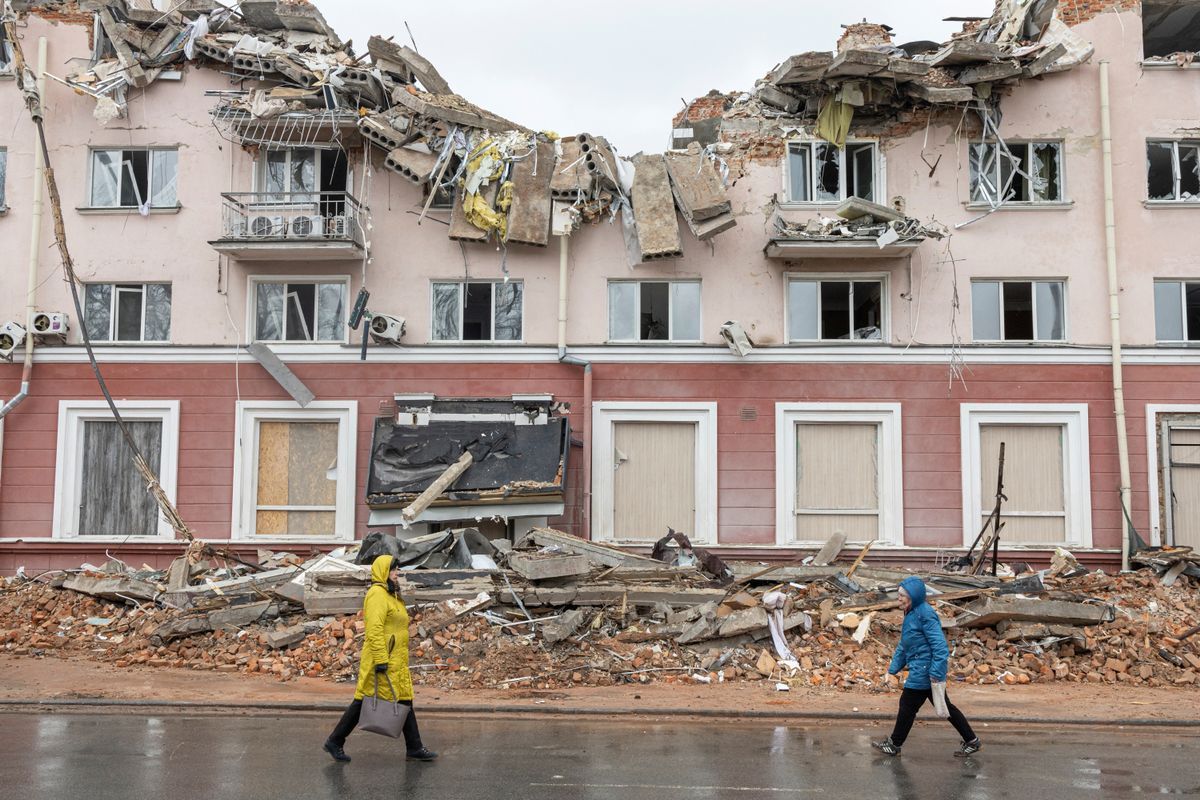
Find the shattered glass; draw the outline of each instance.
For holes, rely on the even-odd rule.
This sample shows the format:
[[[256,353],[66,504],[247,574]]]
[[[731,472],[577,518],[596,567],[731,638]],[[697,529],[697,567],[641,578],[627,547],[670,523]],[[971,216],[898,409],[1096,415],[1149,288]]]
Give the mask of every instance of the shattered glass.
[[[853,285],[852,293],[853,317],[852,339],[861,339],[878,340],[882,338],[882,283],[878,281],[856,281]]]
[[[1184,312],[1187,341],[1200,341],[1200,284],[1187,282],[1184,286]]]
[[[1008,153],[1000,152],[998,157],[1000,166],[1000,187],[1007,187],[1004,191],[1004,197],[1005,201],[1026,202],[1030,200],[1029,182],[1026,176],[1029,172],[1028,163],[1028,148],[1024,145],[1014,145]]]
[[[816,179],[816,198],[817,202],[832,201],[838,201],[840,197],[840,155],[839,148],[831,144],[825,143],[815,145],[816,163],[815,175]]]
[[[91,183],[90,202],[91,207],[117,207],[120,189],[118,171],[121,165],[121,150],[95,150],[93,153]]]
[[[455,283],[433,283],[432,288],[432,325],[433,339],[439,341],[460,341],[460,317],[461,305],[460,294],[461,284]]]
[[[1179,200],[1200,200],[1200,145],[1180,143],[1178,147],[1179,161]]]
[[[173,149],[151,150],[151,173],[150,206],[155,207],[172,207],[177,205],[177,195],[178,151]]]
[[[263,162],[262,181],[259,190],[268,194],[267,200],[276,202],[283,199],[281,195],[288,190],[287,170],[288,150],[267,150]]]
[[[317,315],[317,339],[321,341],[341,341],[344,337],[342,328],[344,320],[344,306],[346,287],[344,283],[324,283],[318,285]]]
[[[1039,281],[1034,283],[1036,295],[1036,339],[1041,340],[1062,341],[1065,337],[1064,283],[1056,281]]]
[[[285,331],[287,341],[314,341],[316,337],[316,284],[290,283],[286,285],[285,312]]]
[[[293,193],[312,193],[317,191],[316,180],[316,150],[305,148],[303,149],[292,149],[291,154],[290,185],[289,190]],[[316,200],[315,196],[311,199]]]
[[[1031,143],[1033,156],[1030,162],[1033,185],[1032,199],[1036,201],[1048,202],[1061,200],[1060,163],[1061,145],[1055,142]]]
[[[1181,299],[1182,283],[1178,281],[1156,281],[1154,285],[1156,341],[1185,341],[1183,310]]]
[[[847,194],[869,201],[875,202],[874,177],[874,147],[870,144],[846,145],[846,156],[847,176],[846,180]]]
[[[140,285],[117,285],[115,289],[116,293],[116,307],[115,340],[120,341],[141,341],[143,325],[142,317],[144,288]]]
[[[144,205],[148,202],[149,192],[149,152],[142,150],[122,151],[120,170],[120,206],[132,208]]]
[[[972,202],[981,203],[995,204],[999,195],[998,189],[996,185],[996,145],[988,143],[972,143],[969,148],[970,194]]]
[[[495,341],[519,341],[522,337],[522,322],[523,284],[519,281],[510,281],[506,283],[495,283]]]
[[[637,314],[637,283],[624,281],[609,282],[609,339],[613,341],[636,341],[638,337]]]
[[[670,325],[672,340],[687,341],[697,341],[701,339],[701,321],[700,284],[696,282],[676,282],[670,284],[671,300]]]
[[[1172,142],[1166,141],[1152,141],[1147,143],[1148,195],[1149,200],[1176,200],[1174,172],[1174,146]]]
[[[810,341],[818,338],[817,297],[817,282],[806,280],[789,280],[788,285],[788,341]]]
[[[84,323],[89,339],[96,341],[105,341],[110,340],[112,288],[112,284],[87,284],[85,289],[84,310],[85,316]]]
[[[255,340],[278,341],[283,340],[283,304],[285,285],[278,283],[258,283],[256,291],[256,311]]]
[[[662,282],[643,282],[638,285],[640,292],[639,323],[639,338],[644,341],[655,340],[670,340],[670,284]]]
[[[169,341],[170,337],[172,284],[155,283],[145,285],[145,310],[144,341]]]

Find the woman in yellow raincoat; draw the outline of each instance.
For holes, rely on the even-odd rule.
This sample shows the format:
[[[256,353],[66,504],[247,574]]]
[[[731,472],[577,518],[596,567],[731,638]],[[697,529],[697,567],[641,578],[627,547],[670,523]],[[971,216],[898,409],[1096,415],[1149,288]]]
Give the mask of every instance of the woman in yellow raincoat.
[[[438,756],[422,744],[412,705],[413,689],[408,664],[408,636],[409,616],[398,591],[399,567],[391,555],[381,555],[374,559],[371,570],[372,582],[364,601],[363,611],[365,627],[357,686],[354,699],[324,744],[324,749],[337,761],[348,762],[352,759],[343,750],[346,739],[359,722],[363,698],[376,693],[376,681],[380,699],[404,704],[410,708],[403,727],[407,758],[411,760],[432,761]]]

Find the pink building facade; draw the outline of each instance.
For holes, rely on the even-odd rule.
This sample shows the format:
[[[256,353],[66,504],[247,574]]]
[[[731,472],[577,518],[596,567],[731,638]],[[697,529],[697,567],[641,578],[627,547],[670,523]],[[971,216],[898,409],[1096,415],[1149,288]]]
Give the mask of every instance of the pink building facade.
[[[738,226],[705,243],[684,237],[682,257],[629,267],[619,223],[586,225],[548,248],[460,244],[445,237],[448,212],[436,203],[422,223],[423,191],[384,167],[380,154],[348,135],[286,147],[247,147],[228,139],[209,112],[229,77],[194,65],[130,98],[127,116],[100,125],[90,102],[51,80],[45,91],[46,129],[87,318],[77,320],[55,249],[49,213],[33,231],[35,132],[12,80],[0,77],[0,153],[5,162],[0,238],[0,321],[25,321],[27,272],[34,258],[37,310],[69,315],[66,340],[38,339],[28,396],[0,422],[0,572],[35,571],[116,557],[162,566],[181,549],[170,528],[151,512],[105,514],[101,497],[141,507],[78,333],[87,324],[104,377],[182,516],[199,537],[241,549],[330,549],[390,524],[365,504],[375,418],[400,416],[413,398],[541,398],[568,405],[571,434],[562,507],[476,520],[469,507],[428,525],[483,524],[494,533],[542,522],[599,541],[646,546],[673,528],[731,558],[776,559],[818,545],[836,530],[883,562],[932,564],[970,545],[994,501],[998,444],[1006,443],[1004,557],[1042,563],[1060,546],[1091,564],[1119,565],[1123,525],[1106,260],[1100,62],[1109,63],[1115,232],[1133,527],[1148,544],[1200,544],[1200,185],[1196,187],[1200,98],[1196,68],[1145,62],[1138,4],[1114,3],[1100,13],[1066,20],[1096,51],[1085,65],[1024,82],[1004,98],[999,134],[1033,176],[1016,197],[992,211],[979,177],[1007,180],[966,109],[910,119],[877,135],[850,131],[839,186],[821,186],[815,131],[787,129],[753,152],[738,141],[736,114],[721,125],[736,174],[728,191]],[[945,232],[906,248],[774,248],[777,218],[803,224],[859,190]],[[21,22],[27,56],[44,36],[51,67],[90,53],[90,26],[31,15]],[[239,204],[287,194],[319,197],[313,223],[286,216],[287,235],[253,240],[245,228],[272,214],[241,213]],[[346,316],[364,286],[373,312],[405,319],[403,337],[369,346],[365,362]],[[316,398],[302,407],[246,349],[264,341]],[[358,223],[355,231],[314,242],[303,230],[336,217]],[[23,349],[0,367],[0,400],[18,393]],[[754,344],[743,356],[727,345],[720,330],[734,321]],[[565,349],[560,348],[560,296],[566,294]]]

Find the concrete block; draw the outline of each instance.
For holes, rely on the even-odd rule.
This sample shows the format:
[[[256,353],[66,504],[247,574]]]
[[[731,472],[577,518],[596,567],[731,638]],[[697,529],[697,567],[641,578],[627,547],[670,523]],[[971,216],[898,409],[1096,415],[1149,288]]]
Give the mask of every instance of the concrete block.
[[[466,219],[463,209],[464,193],[464,188],[460,186],[455,190],[454,204],[451,210],[450,227],[448,235],[451,240],[469,242],[485,242],[488,237],[488,232],[476,227]],[[483,195],[490,205],[494,205],[498,190],[498,183],[494,181],[483,189]]]
[[[374,60],[382,59],[390,62],[404,64],[427,91],[436,94],[453,94],[448,84],[432,64],[410,48],[396,44],[378,36],[372,36],[368,42],[368,51]]]
[[[832,53],[825,51],[814,51],[791,56],[773,70],[769,77],[770,82],[777,85],[785,85],[812,82],[818,80],[833,61]]]
[[[635,175],[631,195],[635,224],[637,246],[642,260],[677,257],[683,254],[675,206],[665,159],[660,155],[641,155],[634,159]]]
[[[554,144],[548,141],[538,141],[533,154],[514,163],[511,173],[513,184],[513,198],[508,215],[508,242],[544,247],[548,244],[550,232],[550,221],[552,208],[551,185],[555,170]]]
[[[541,631],[543,640],[548,643],[555,643],[563,640],[574,634],[577,629],[582,625],[588,612],[583,609],[574,609],[565,612],[557,618],[542,624]]]
[[[686,218],[693,222],[702,222],[730,212],[731,206],[720,178],[710,159],[699,153],[666,153],[665,159],[673,193]]]
[[[591,571],[593,565],[586,555],[576,554],[530,554],[513,552],[509,557],[509,566],[524,578],[532,581],[584,575]]]
[[[266,634],[266,644],[273,649],[282,649],[298,643],[304,640],[306,636],[306,632],[303,625],[298,625],[279,631],[271,631]]]
[[[423,184],[429,181],[437,156],[431,153],[419,151],[404,147],[391,150],[386,157],[384,163],[386,167],[416,184]]]
[[[592,177],[584,165],[580,144],[574,137],[566,137],[560,140],[561,156],[556,164],[551,182],[551,194],[553,198],[573,200],[579,196],[590,193],[592,186]]]

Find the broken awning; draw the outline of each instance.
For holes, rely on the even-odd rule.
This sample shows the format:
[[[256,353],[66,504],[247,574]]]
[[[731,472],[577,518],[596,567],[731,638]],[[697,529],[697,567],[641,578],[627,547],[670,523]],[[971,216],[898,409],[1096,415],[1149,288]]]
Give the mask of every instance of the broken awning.
[[[564,511],[564,501],[547,502],[457,504],[431,507],[419,515],[415,522],[450,522],[462,520],[499,518],[552,517],[561,516]],[[374,508],[369,512],[368,527],[403,525],[401,508]]]
[[[431,519],[437,508],[467,504],[492,507],[523,503],[562,502],[569,441],[569,425],[565,418],[552,418],[544,425],[520,425],[506,421],[431,420],[426,424],[397,424],[392,417],[380,417],[375,422],[366,500],[373,513],[377,509],[397,509],[408,505],[468,449],[475,455],[475,460],[421,518]],[[477,514],[465,513],[454,518],[472,517]],[[478,445],[488,441],[486,449]]]
[[[835,258],[890,258],[905,255],[918,247],[923,239],[913,239],[897,241],[880,247],[876,239],[852,239],[844,237],[831,237],[803,239],[770,238],[763,252],[768,258],[795,259],[808,257]]]

